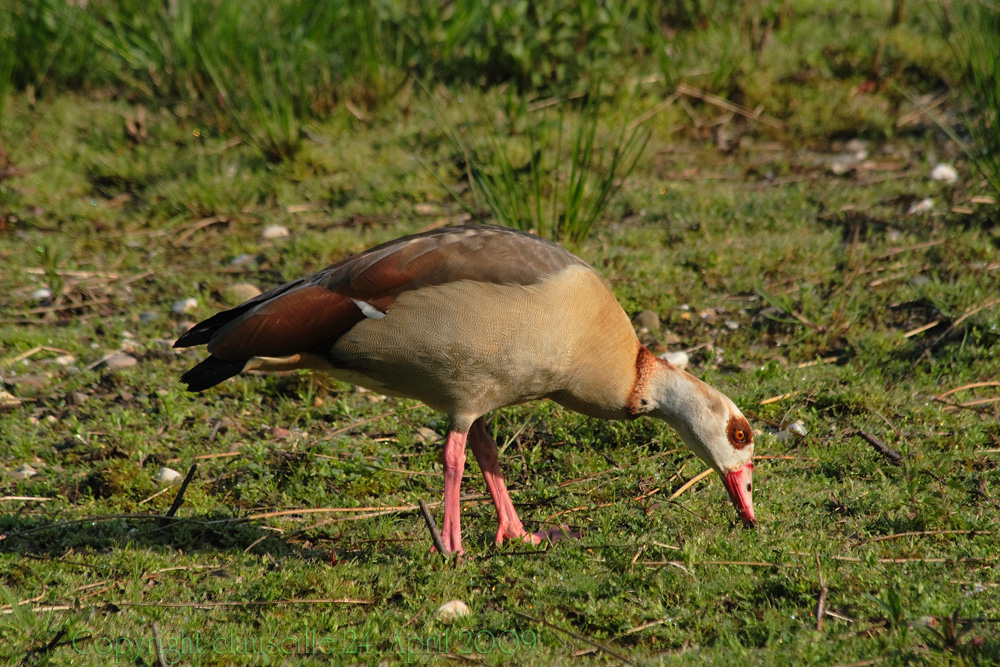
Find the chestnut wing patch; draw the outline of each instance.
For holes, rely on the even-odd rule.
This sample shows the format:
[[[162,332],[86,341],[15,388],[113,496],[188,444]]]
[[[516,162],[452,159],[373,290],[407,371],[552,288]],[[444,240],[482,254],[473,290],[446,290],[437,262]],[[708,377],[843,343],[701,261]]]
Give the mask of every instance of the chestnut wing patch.
[[[306,285],[284,293],[257,306],[220,329],[208,345],[209,352],[222,359],[246,359],[256,356],[280,357],[315,349],[328,341],[334,340],[366,317],[360,307],[349,298],[316,285]]]

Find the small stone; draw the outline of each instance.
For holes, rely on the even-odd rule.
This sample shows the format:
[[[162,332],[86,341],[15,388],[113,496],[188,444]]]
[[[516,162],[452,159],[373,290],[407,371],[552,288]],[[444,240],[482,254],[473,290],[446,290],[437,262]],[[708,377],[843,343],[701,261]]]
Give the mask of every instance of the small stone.
[[[282,427],[275,426],[268,429],[268,435],[273,439],[285,439],[291,436],[292,431],[286,428]]]
[[[275,240],[288,237],[291,235],[289,230],[285,227],[280,225],[268,225],[262,232],[261,236],[262,240]]]
[[[43,302],[51,300],[52,294],[51,290],[47,288],[40,288],[35,290],[31,293],[30,298],[34,301],[39,302]]]
[[[50,424],[55,424],[58,422],[58,418],[53,415],[49,415],[45,416],[44,421],[45,423]]]
[[[852,171],[860,160],[853,154],[841,155],[836,156],[830,160],[829,166],[830,172],[837,176],[845,175]]]
[[[689,355],[683,351],[679,351],[675,352],[666,352],[658,357],[681,369],[686,368],[689,364]]]
[[[249,283],[236,283],[227,287],[223,293],[224,299],[227,304],[235,306],[243,303],[261,294],[261,290],[254,285]]]
[[[441,439],[441,436],[434,430],[423,426],[416,428],[418,439],[422,442],[432,443]]]
[[[910,285],[917,287],[920,287],[928,284],[931,282],[930,278],[924,275],[918,275],[913,277],[909,281]]]
[[[668,346],[680,344],[683,340],[675,333],[671,332],[667,332],[663,338],[663,344]]]
[[[99,364],[96,368],[104,368],[111,371],[117,371],[137,365],[138,361],[136,358],[124,353],[119,352],[112,355]]]
[[[144,324],[148,324],[158,319],[159,315],[156,313],[149,311],[144,311],[139,317],[140,323]]]
[[[18,398],[6,391],[0,389],[0,410],[7,410],[16,408],[20,406],[22,402]]]
[[[854,138],[847,142],[845,146],[846,151],[851,154],[856,160],[861,161],[867,159],[869,152],[867,142],[856,138]]]
[[[658,314],[650,310],[644,310],[637,314],[633,320],[633,324],[638,330],[645,329],[651,332],[655,332],[659,330],[660,326],[660,320]]]
[[[76,359],[73,355],[62,355],[53,359],[53,363],[62,366],[70,366],[76,363]]]
[[[181,473],[173,469],[165,467],[161,467],[157,472],[155,476],[156,482],[160,484],[172,484],[183,477]]]
[[[801,421],[795,421],[788,426],[787,430],[794,435],[799,437],[803,437],[807,435],[807,431],[804,425]]]
[[[910,206],[910,207],[906,213],[912,215],[925,213],[933,211],[934,207],[934,201],[930,198],[925,198]]]
[[[948,184],[953,184],[957,182],[958,178],[958,171],[952,166],[945,163],[938,163],[932,170],[930,174],[930,180],[941,182]]]
[[[725,320],[724,323],[725,327],[731,330],[737,330],[741,327],[738,321],[732,320]]]
[[[83,392],[76,391],[69,394],[67,398],[69,404],[76,406],[81,406],[89,400],[90,396]]]
[[[198,299],[191,297],[183,299],[180,299],[174,302],[171,308],[171,312],[178,315],[186,314],[198,307]]]
[[[462,600],[451,600],[441,605],[435,613],[436,618],[443,622],[449,623],[458,619],[468,616],[471,612],[468,606]]]
[[[37,471],[29,465],[26,464],[19,467],[10,473],[10,476],[15,479],[28,479],[37,474]]]

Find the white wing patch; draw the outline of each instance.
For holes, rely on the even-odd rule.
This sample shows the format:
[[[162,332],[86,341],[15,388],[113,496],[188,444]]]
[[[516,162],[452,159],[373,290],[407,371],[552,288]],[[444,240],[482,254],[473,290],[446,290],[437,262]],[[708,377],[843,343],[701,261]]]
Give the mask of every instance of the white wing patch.
[[[357,305],[362,312],[364,316],[370,319],[382,319],[386,314],[364,301],[352,298],[351,300]]]

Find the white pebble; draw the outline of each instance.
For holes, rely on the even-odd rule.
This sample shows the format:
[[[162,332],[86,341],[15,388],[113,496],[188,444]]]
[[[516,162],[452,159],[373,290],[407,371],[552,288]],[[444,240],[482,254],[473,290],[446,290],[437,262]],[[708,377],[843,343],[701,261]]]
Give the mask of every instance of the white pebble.
[[[845,175],[854,169],[859,160],[852,154],[836,156],[830,160],[829,169],[835,175]]]
[[[180,299],[174,302],[171,309],[171,312],[178,315],[185,314],[197,308],[198,304],[198,299],[191,297],[183,299]]]
[[[958,174],[956,169],[951,165],[944,163],[939,163],[931,170],[930,179],[933,181],[937,181],[952,184],[956,183],[958,179]]]
[[[661,354],[659,358],[663,359],[680,369],[686,368],[689,364],[689,356],[686,352],[680,351],[675,352],[668,352]]]
[[[788,431],[796,436],[803,437],[807,435],[807,431],[801,421],[795,421],[787,427]]]
[[[282,238],[286,238],[290,236],[290,232],[286,227],[279,225],[267,225],[262,232],[261,238],[264,240],[274,240]]]
[[[73,365],[76,361],[75,357],[71,355],[62,355],[53,359],[54,363],[61,366],[68,366]]]
[[[869,154],[867,142],[856,138],[854,138],[847,142],[845,149],[855,157],[855,159],[860,161],[867,159]]]
[[[733,330],[738,330],[740,326],[738,322],[734,320],[725,320],[724,324],[728,329]]]
[[[171,484],[182,478],[181,473],[170,468],[162,467],[158,471],[155,477],[156,481],[161,484]]]
[[[925,198],[915,203],[908,209],[907,213],[911,215],[925,213],[933,211],[934,207],[933,199],[929,198]]]
[[[29,465],[25,464],[11,472],[11,476],[15,479],[28,479],[37,474],[37,471]]]
[[[468,606],[462,600],[451,600],[441,605],[437,610],[435,614],[437,619],[444,622],[450,622],[469,615],[471,612]]]
[[[4,390],[0,390],[0,409],[13,409],[21,405],[21,400],[12,394]]]
[[[52,296],[51,290],[47,288],[40,288],[33,291],[30,296],[32,300],[37,302],[46,301],[50,300]]]

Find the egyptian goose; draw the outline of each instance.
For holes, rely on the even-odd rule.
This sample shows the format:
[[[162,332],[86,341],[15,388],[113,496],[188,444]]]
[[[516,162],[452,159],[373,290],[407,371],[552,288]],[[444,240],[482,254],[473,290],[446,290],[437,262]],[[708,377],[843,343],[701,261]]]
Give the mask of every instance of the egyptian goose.
[[[467,440],[479,464],[500,520],[495,542],[516,538],[537,543],[550,533],[526,533],[511,501],[498,464],[497,445],[487,432],[483,416],[495,409],[546,397],[581,414],[606,419],[632,419],[644,414],[666,421],[701,459],[719,473],[742,521],[749,526],[755,523],[752,499],[753,431],[731,399],[686,372],[655,356],[639,343],[628,318],[598,274],[582,260],[556,244],[504,227],[476,225],[440,229],[394,240],[345,259],[309,277],[285,284],[199,323],[176,341],[175,348],[206,344],[211,355],[181,377],[191,391],[202,391],[246,370],[279,371],[307,367],[388,395],[415,398],[448,415],[452,423],[444,444],[444,517],[442,535],[445,550],[462,552],[459,500]]]

